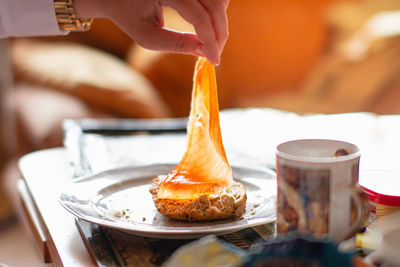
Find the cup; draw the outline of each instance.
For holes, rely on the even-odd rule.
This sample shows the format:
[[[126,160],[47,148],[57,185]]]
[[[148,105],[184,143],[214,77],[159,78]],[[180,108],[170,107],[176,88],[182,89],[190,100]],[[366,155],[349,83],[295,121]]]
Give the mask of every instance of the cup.
[[[304,139],[289,141],[278,145],[276,153],[277,183],[277,216],[276,229],[278,234],[294,231],[305,232],[320,236],[328,236],[339,242],[352,236],[357,232],[368,217],[369,209],[367,195],[358,186],[360,151],[358,147],[350,143],[336,140],[318,139]]]

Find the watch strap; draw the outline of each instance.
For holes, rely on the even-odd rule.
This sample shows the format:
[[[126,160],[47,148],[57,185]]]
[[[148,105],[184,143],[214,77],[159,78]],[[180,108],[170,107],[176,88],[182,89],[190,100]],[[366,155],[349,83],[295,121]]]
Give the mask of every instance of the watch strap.
[[[86,19],[78,18],[75,12],[73,0],[54,0],[54,6],[57,20],[61,31],[65,31],[69,32],[73,31],[78,32],[88,31],[90,28],[93,21],[93,18]]]

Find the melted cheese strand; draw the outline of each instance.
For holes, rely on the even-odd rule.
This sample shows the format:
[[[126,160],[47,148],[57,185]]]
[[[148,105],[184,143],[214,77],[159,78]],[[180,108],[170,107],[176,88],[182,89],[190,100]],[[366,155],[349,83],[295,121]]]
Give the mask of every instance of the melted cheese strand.
[[[160,184],[157,198],[186,199],[196,198],[200,195],[218,194],[222,186],[228,186],[232,184],[233,178],[231,168],[227,160],[225,150],[223,146],[219,121],[219,115],[218,98],[214,66],[204,58],[199,58],[196,64],[194,78],[194,84],[192,94],[191,110],[187,130],[188,142],[186,151],[181,161],[174,169]]]

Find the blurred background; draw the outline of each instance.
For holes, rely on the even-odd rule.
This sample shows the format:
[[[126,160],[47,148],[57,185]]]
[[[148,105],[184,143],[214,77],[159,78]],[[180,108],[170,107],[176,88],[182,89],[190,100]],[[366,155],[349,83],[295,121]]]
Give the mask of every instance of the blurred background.
[[[220,108],[267,107],[302,113],[335,113],[364,111],[389,114],[400,113],[400,1],[388,0],[283,0],[275,1],[253,0],[231,0],[228,12],[230,35],[221,59],[221,64],[216,69]],[[29,152],[50,147],[62,146],[62,121],[66,118],[143,118],[186,117],[189,113],[194,65],[196,58],[192,56],[150,51],[139,47],[110,21],[99,19],[94,21],[91,31],[83,33],[72,33],[66,36],[31,38],[17,38],[8,40],[8,48],[0,49],[8,55],[11,73],[2,70],[0,154],[1,159],[0,194],[0,221],[9,220],[14,213],[9,196],[15,181],[7,177],[16,176],[16,159]],[[192,27],[180,18],[175,11],[165,8],[166,26],[183,31],[193,31]]]

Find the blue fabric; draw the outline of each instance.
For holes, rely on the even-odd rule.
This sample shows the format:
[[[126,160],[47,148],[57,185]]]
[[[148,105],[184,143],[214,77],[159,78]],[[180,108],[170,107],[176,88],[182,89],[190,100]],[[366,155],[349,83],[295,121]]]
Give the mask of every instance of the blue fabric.
[[[315,239],[309,235],[297,233],[281,236],[267,243],[257,244],[252,247],[246,261],[244,262],[243,267],[262,266],[291,266],[287,263],[297,260],[297,264],[292,266],[315,266],[332,267],[336,266],[345,267],[353,267],[352,260],[354,253],[342,253],[338,251],[337,246],[333,241],[325,239]]]

